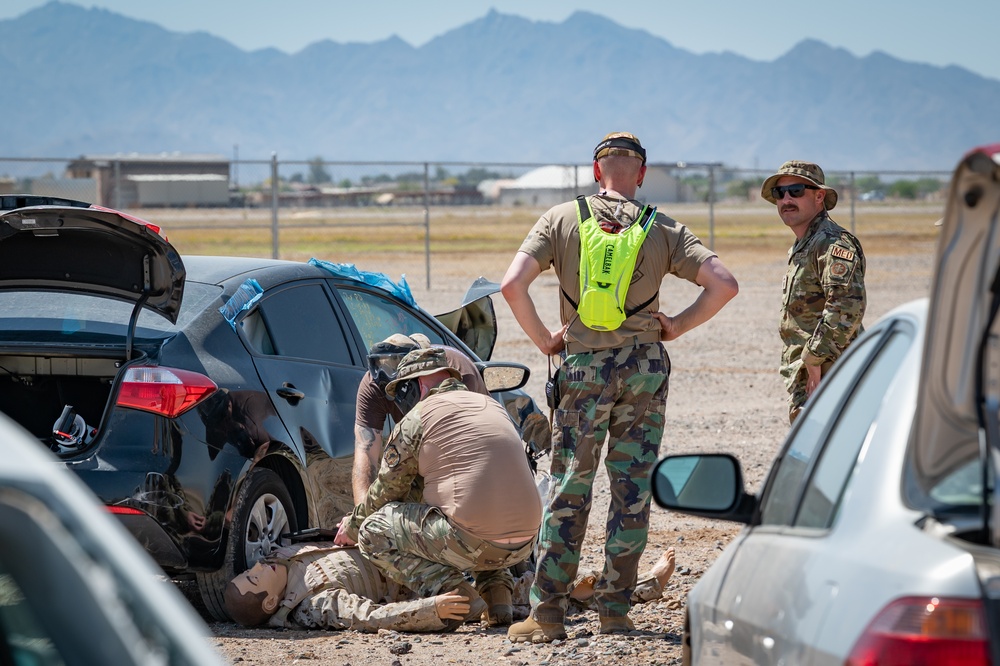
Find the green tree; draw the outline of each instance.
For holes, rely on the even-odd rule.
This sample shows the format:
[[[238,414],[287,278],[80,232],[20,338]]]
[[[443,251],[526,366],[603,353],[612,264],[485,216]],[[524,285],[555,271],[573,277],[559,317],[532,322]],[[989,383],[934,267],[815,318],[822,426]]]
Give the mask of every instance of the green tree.
[[[318,156],[309,161],[309,171],[308,182],[311,184],[319,184],[332,182],[332,178],[325,168],[324,162],[322,157]]]
[[[912,200],[917,198],[918,192],[918,187],[916,181],[908,180],[897,180],[887,187],[887,191],[890,196]]]
[[[731,198],[746,199],[748,191],[759,192],[761,182],[755,179],[738,179],[730,181],[726,185],[725,192],[726,196]]]

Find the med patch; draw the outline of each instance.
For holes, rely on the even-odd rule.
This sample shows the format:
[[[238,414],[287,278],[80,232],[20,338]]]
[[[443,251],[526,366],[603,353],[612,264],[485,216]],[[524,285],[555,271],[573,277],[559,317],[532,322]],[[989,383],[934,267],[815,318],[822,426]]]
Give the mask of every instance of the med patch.
[[[836,258],[846,261],[854,261],[855,255],[853,251],[835,245],[831,247],[831,255]]]

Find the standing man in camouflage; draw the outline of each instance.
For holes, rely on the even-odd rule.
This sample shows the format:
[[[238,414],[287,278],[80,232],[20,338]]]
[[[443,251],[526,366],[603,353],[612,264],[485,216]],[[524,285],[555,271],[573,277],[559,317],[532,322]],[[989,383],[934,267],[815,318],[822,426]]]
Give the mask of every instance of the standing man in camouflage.
[[[593,170],[599,193],[552,207],[533,227],[507,271],[500,288],[519,324],[544,355],[564,355],[557,377],[558,402],[554,406],[551,471],[553,484],[543,516],[535,581],[530,593],[532,612],[528,619],[511,626],[507,636],[513,641],[549,642],[566,637],[564,620],[578,566],[592,499],[592,486],[606,437],[609,443],[605,464],[610,480],[611,502],[607,521],[603,572],[594,589],[602,633],[622,633],[634,628],[628,614],[647,537],[650,503],[650,470],[657,457],[663,433],[669,360],[661,341],[673,340],[711,319],[738,291],[737,282],[721,261],[682,224],[633,199],[646,174],[646,152],[634,134],[620,132],[606,135],[593,152]],[[552,265],[558,278],[561,328],[551,332],[540,317],[528,289],[534,280]],[[668,273],[704,288],[691,305],[672,317],[657,312],[660,284]],[[607,268],[608,280],[599,276]]]
[[[788,161],[762,184],[761,197],[777,206],[779,217],[795,233],[796,240],[788,254],[788,266],[782,287],[782,313],[779,331],[784,345],[780,370],[789,393],[789,421],[794,423],[807,399],[847,347],[863,331],[862,320],[866,308],[865,273],[865,257],[859,240],[833,221],[827,213],[836,206],[838,196],[834,188],[826,185],[823,170],[816,164],[800,161]]]
[[[508,625],[512,620],[513,578],[508,568],[529,558],[534,549],[541,516],[541,502],[516,429],[503,406],[490,397],[467,390],[458,371],[449,364],[444,349],[433,347],[410,352],[400,361],[395,378],[386,385],[385,394],[394,400],[404,415],[386,442],[378,475],[350,517],[341,523],[335,542],[342,545],[358,544],[363,554],[390,579],[425,597],[456,589],[471,605],[465,620],[478,620],[485,611],[490,624]],[[422,502],[407,500],[414,482],[423,483]],[[464,572],[474,574],[476,588],[465,581]]]

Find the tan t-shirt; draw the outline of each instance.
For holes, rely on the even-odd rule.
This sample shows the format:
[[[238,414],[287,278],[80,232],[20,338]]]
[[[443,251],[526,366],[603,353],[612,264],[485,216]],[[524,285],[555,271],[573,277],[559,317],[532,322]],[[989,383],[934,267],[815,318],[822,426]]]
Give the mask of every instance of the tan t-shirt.
[[[424,479],[424,502],[441,508],[451,521],[475,536],[488,540],[528,540],[536,535],[541,521],[541,501],[526,459],[520,437],[503,407],[493,399],[468,391],[456,390],[434,394],[420,402],[422,441],[418,454],[419,473]]]
[[[671,274],[694,283],[699,269],[704,262],[715,255],[685,226],[658,212],[654,223],[640,249],[626,299],[626,309],[634,308],[658,292],[664,276]],[[574,200],[554,206],[538,220],[518,250],[534,257],[543,271],[554,265],[561,289],[575,302],[579,301],[580,242],[577,217],[578,203]],[[572,354],[574,345],[592,349],[604,349],[620,347],[639,334],[656,340],[660,327],[651,314],[659,310],[659,295],[641,311],[630,317],[615,331],[599,331],[588,328],[580,320],[573,305],[560,293],[559,298],[561,323],[571,322],[566,337],[568,349]],[[615,219],[626,226],[635,221],[641,212],[641,206],[635,201],[600,194],[587,197],[598,220]]]

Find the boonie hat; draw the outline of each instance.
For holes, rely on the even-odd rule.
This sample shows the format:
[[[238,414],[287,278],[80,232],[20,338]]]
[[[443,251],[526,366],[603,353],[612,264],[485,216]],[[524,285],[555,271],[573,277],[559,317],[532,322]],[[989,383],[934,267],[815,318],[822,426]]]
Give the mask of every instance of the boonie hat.
[[[455,379],[461,379],[461,373],[448,364],[444,349],[436,346],[424,349],[417,349],[410,352],[400,361],[395,378],[386,385],[385,392],[390,399],[395,396],[396,388],[399,383],[416,377],[432,374],[446,369]]]
[[[606,135],[598,145],[594,148],[594,161],[608,155],[621,155],[635,157],[641,159],[644,165],[646,162],[646,151],[642,146],[639,140],[635,135],[625,132],[614,132]]]
[[[824,172],[817,164],[801,161],[786,161],[776,173],[768,177],[764,182],[761,189],[761,196],[770,203],[778,205],[771,193],[771,189],[782,176],[795,176],[806,180],[825,191],[824,205],[826,210],[831,210],[835,207],[838,200],[838,195],[835,189],[826,185]]]

